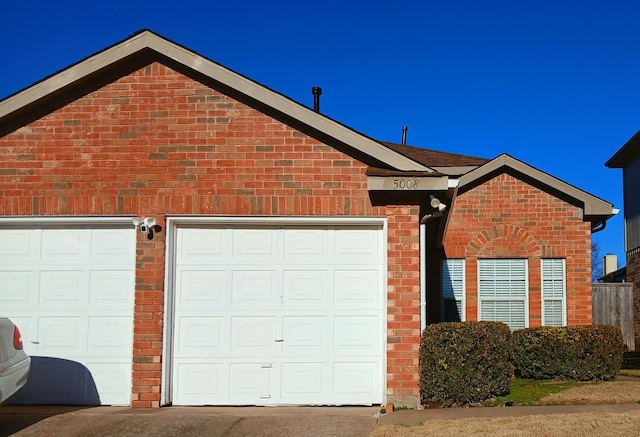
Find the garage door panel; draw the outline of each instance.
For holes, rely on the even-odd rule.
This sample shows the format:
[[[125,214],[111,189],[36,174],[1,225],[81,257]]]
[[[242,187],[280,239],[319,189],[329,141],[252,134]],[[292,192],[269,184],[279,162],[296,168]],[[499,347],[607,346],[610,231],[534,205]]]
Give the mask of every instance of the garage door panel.
[[[213,262],[226,262],[231,246],[231,234],[226,229],[208,229],[186,228],[178,228],[178,239],[181,243],[177,255],[177,264],[202,265],[208,265]]]
[[[283,287],[283,301],[285,305],[320,305],[328,303],[328,282],[329,272],[326,270],[284,270],[283,275],[284,280]]]
[[[376,396],[374,389],[376,386],[377,376],[380,370],[378,362],[352,362],[334,363],[334,371],[333,390],[336,398],[340,403],[363,402]]]
[[[13,242],[9,250],[0,247],[0,252],[20,252],[20,256],[12,255],[11,265],[0,254],[0,287],[11,291],[0,294],[0,306],[3,314],[12,318],[21,330],[25,351],[32,356],[32,369],[27,387],[21,391],[20,403],[94,405],[99,404],[130,405],[133,328],[133,308],[135,273],[135,231],[132,226],[105,225],[94,227],[70,222],[62,224],[63,228],[56,228],[57,224],[36,229],[0,229],[0,237],[6,237]],[[58,388],[60,384],[69,384],[70,389]]]
[[[229,377],[227,367],[223,362],[208,362],[205,364],[197,362],[191,362],[183,360],[178,360],[175,365],[174,374],[174,386],[182,387],[178,395],[174,399],[174,404],[180,405],[197,404],[202,404],[203,398],[211,398],[215,399],[221,397],[228,396],[228,385]]]
[[[65,306],[77,304],[87,307],[88,301],[88,288],[87,279],[84,271],[80,270],[63,269],[54,271],[46,270],[40,272],[40,287],[39,302],[44,305],[51,306]]]
[[[252,356],[256,354],[271,355],[276,353],[278,343],[275,341],[279,336],[275,326],[277,321],[276,317],[242,316],[231,317],[231,344],[230,351],[233,356]]]
[[[87,329],[86,322],[86,318],[79,316],[73,317],[69,316],[61,317],[40,317],[38,320],[38,353],[55,357],[61,357],[65,356],[65,352],[80,352],[84,354],[86,350],[86,335]]]
[[[270,261],[279,256],[278,244],[271,229],[233,229],[233,254],[234,262],[242,261],[250,263],[252,259],[259,258],[263,258]]]
[[[336,270],[334,274],[334,299],[337,304],[346,305],[378,305],[382,294],[380,288],[379,279],[381,274],[379,270],[372,270],[364,267],[359,269],[341,270]]]
[[[32,304],[34,300],[34,291],[36,279],[31,271],[12,271],[0,271],[0,290],[2,290],[2,302],[11,302],[15,304]]]
[[[232,288],[231,292],[232,298],[232,303],[238,305],[256,305],[280,304],[281,300],[281,295],[278,291],[280,283],[280,272],[275,270],[234,270],[232,273]]]
[[[90,258],[90,230],[82,229],[47,229],[42,232],[42,239],[41,243],[42,249],[42,263],[45,265],[54,265],[85,264]]]
[[[268,363],[235,363],[231,362],[230,367],[229,388],[231,401],[236,403],[259,404],[264,400],[268,400],[272,398],[271,381],[272,364]]]
[[[91,378],[88,382],[87,390],[95,390],[100,399],[100,403],[105,405],[122,404],[124,399],[131,398],[131,364],[129,361],[121,362],[104,362],[108,360],[103,360],[99,362],[91,361],[87,362],[87,368],[90,369]],[[99,393],[97,393],[97,387],[101,387]]]
[[[94,316],[88,316],[87,344],[87,350],[90,356],[94,355],[109,356],[113,357],[120,356],[126,357],[130,355],[129,351],[132,346],[133,327],[131,322],[131,318],[126,316],[119,317],[113,316],[108,317]]]
[[[229,351],[229,332],[227,322],[227,318],[220,316],[216,317],[212,316],[205,317],[195,316],[181,316],[176,321],[176,336],[177,342],[175,351],[175,355],[182,358],[189,357],[220,357],[228,355]]]
[[[325,362],[283,362],[281,367],[282,379],[281,388],[282,398],[290,400],[293,403],[303,403],[314,404],[330,402],[331,398],[331,370],[329,365]]]
[[[329,255],[329,244],[327,232],[322,229],[298,229],[294,228],[285,230],[283,238],[284,244],[284,258],[294,263],[308,263],[312,261],[325,261]]]
[[[185,306],[192,305],[198,306],[216,304],[216,305],[225,303],[226,297],[225,291],[228,286],[228,272],[221,270],[181,270],[178,276],[177,285],[181,290],[180,299],[180,304]]]
[[[337,316],[334,320],[334,344],[336,349],[349,353],[368,353],[374,355],[380,350],[379,331],[379,316],[361,316],[351,315],[349,316]]]
[[[131,231],[123,229],[102,229],[91,231],[91,257],[93,262],[106,263],[110,265],[123,265],[128,268],[131,257],[136,254],[132,253],[133,248],[130,241],[131,237]]]
[[[381,256],[377,234],[367,229],[347,229],[341,230],[339,229],[335,231],[335,257],[337,261],[359,264],[368,263],[375,263],[381,260]]]
[[[90,273],[90,284],[89,289],[90,295],[89,300],[91,305],[117,305],[128,309],[133,303],[133,295],[131,291],[135,285],[130,270],[92,270]]]
[[[294,354],[300,356],[311,355],[315,354],[319,356],[330,352],[330,342],[329,324],[327,317],[319,316],[283,316],[283,339],[282,346],[284,355],[289,355]]]
[[[32,231],[26,229],[22,230],[0,230],[0,241],[2,241],[2,245],[0,245],[0,265],[6,266],[15,265],[22,265],[32,257],[34,253],[39,253],[38,238],[35,238]]]

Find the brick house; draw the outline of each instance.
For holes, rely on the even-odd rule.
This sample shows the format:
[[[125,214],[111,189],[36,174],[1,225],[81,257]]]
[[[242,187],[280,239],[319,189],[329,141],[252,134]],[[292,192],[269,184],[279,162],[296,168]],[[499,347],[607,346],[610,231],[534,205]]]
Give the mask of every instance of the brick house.
[[[640,282],[640,194],[637,188],[640,181],[640,130],[624,144],[605,164],[608,168],[623,168],[623,203],[625,230],[626,272],[626,281],[634,284],[633,299],[634,331],[636,333],[635,344],[640,344],[640,295],[637,286]]]
[[[124,405],[155,408],[163,405],[380,404],[391,402],[414,406],[419,398],[417,378],[419,336],[425,325],[445,320],[503,320],[513,328],[542,325],[591,323],[590,235],[613,214],[612,205],[505,154],[491,160],[378,142],[149,31],[143,31],[0,101],[0,300],[3,312],[19,325],[33,362],[30,383],[13,402]]]

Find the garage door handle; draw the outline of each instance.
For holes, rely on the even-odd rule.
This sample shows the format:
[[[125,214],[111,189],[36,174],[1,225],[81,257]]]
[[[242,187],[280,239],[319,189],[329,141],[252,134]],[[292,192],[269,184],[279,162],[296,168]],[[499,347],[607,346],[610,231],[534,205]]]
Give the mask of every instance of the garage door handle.
[[[38,345],[36,344],[39,344],[39,341],[31,341],[30,343]]]
[[[273,341],[277,342],[284,342],[284,340],[282,339],[277,339]]]

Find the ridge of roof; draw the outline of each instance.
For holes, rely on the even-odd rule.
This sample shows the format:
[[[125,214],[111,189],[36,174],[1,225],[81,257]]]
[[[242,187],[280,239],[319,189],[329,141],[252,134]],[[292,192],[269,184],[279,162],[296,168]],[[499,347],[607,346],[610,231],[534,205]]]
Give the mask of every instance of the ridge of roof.
[[[420,171],[433,172],[434,170],[409,156],[404,155],[357,131],[222,65],[147,29],[143,29],[120,41],[1,100],[0,107],[0,135],[4,135],[27,123],[45,115],[69,102],[72,97],[70,90],[75,90],[76,96],[96,82],[107,83],[128,67],[141,67],[155,61],[162,62],[175,69],[210,86],[217,86],[237,99],[296,127],[328,144],[344,150],[355,158],[369,165],[389,168],[401,171]]]

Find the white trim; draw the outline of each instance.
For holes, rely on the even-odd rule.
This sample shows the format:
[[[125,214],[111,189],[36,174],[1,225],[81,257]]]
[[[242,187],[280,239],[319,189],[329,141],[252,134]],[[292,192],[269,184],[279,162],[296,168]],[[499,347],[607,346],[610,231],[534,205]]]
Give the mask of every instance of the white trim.
[[[444,306],[445,304],[445,300],[443,294],[443,286],[442,281],[444,273],[444,264],[448,261],[461,261],[462,265],[462,274],[461,278],[462,284],[462,293],[460,301],[461,303],[461,312],[460,317],[462,322],[466,321],[466,258],[446,258],[441,261],[440,265],[441,295],[441,303],[440,307],[441,319],[443,322],[448,320],[444,320],[445,310]]]
[[[167,216],[165,229],[166,233],[164,313],[163,344],[163,357],[161,383],[160,404],[167,405],[172,403],[172,391],[173,334],[175,327],[174,312],[176,291],[174,274],[175,268],[175,252],[177,240],[177,227],[182,226],[209,225],[262,225],[266,226],[283,225],[362,225],[374,225],[381,226],[382,235],[381,239],[384,249],[382,253],[383,277],[382,289],[384,293],[382,300],[384,316],[383,330],[381,334],[383,345],[382,370],[382,406],[387,402],[387,342],[388,308],[388,222],[386,217],[308,217],[304,216],[286,217],[252,217],[212,216]]]
[[[241,224],[262,225],[272,225],[283,224],[292,225],[299,224],[306,225],[310,224],[319,225],[321,224],[326,225],[382,225],[384,222],[386,230],[386,217],[338,217],[298,216],[293,217],[289,216],[276,217],[272,216],[245,216],[241,217],[221,216],[173,216],[167,215],[167,228],[170,223],[174,225],[205,224],[212,224],[219,225],[223,224],[236,225]]]
[[[477,308],[477,317],[479,321],[483,320],[481,316],[481,305],[480,282],[481,278],[480,271],[480,265],[482,261],[511,260],[524,260],[525,262],[524,269],[525,267],[524,276],[525,280],[524,317],[524,328],[529,328],[529,258],[479,258],[477,261],[477,299],[478,303]]]
[[[545,278],[544,273],[544,260],[553,260],[562,261],[562,315],[561,326],[567,326],[567,307],[566,286],[567,282],[566,267],[566,259],[562,258],[540,258],[541,284],[541,292],[542,326],[558,326],[556,325],[545,325],[545,309],[544,282]]]
[[[427,291],[426,282],[426,256],[427,258],[426,249],[426,224],[419,224],[420,265],[420,333],[422,333],[426,327],[426,295]]]
[[[134,227],[133,220],[134,216],[0,216],[0,226],[5,227],[31,227],[35,225],[40,226],[47,226],[64,225],[77,226],[82,225],[86,226],[93,225],[101,226],[108,225],[116,225],[126,227]]]

